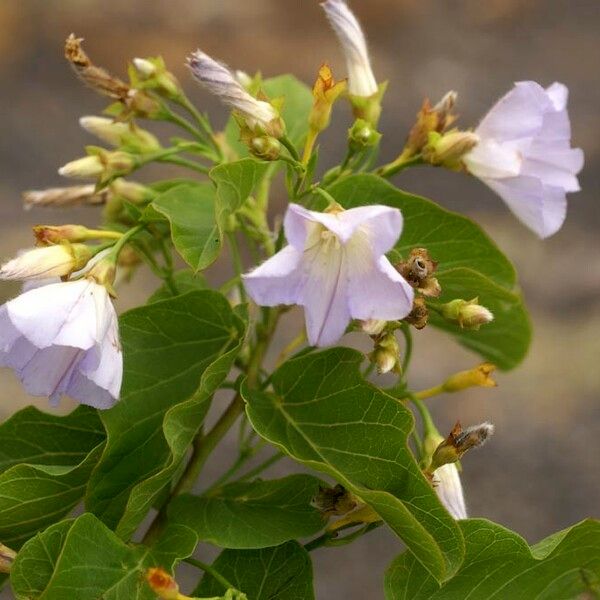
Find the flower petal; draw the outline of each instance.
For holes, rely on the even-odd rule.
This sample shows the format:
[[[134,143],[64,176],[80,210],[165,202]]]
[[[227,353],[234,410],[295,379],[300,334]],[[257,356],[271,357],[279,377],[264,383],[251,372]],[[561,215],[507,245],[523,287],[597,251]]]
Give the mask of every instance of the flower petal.
[[[561,227],[566,217],[567,204],[565,191],[560,188],[542,184],[541,180],[531,177],[520,176],[506,179],[483,179],[488,186],[501,196],[511,210],[520,220],[540,237],[545,238],[557,232]]]
[[[456,520],[468,518],[460,477],[458,470],[455,464],[451,463],[438,468],[434,473],[434,488],[440,500],[446,509],[451,515]]]
[[[394,268],[386,257],[382,256],[370,270],[357,276],[350,276],[348,293],[350,313],[352,318],[364,320],[375,319],[387,321],[401,319],[407,316],[412,309],[414,290]]]
[[[302,273],[299,267],[302,259],[302,253],[289,245],[249,273],[242,277],[245,288],[252,299],[260,306],[275,306],[281,304],[299,304],[301,299]]]

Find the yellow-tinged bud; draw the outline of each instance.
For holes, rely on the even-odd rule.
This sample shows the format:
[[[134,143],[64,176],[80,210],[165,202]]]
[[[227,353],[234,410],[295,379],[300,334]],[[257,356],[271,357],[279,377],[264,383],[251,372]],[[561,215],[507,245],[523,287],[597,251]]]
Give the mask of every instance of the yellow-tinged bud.
[[[86,179],[89,178],[99,178],[103,173],[105,167],[99,155],[91,155],[70,162],[61,167],[58,171],[59,174],[65,177]]]
[[[370,319],[360,322],[360,327],[362,331],[372,336],[376,336],[382,333],[387,323],[386,321],[374,319]]]
[[[138,127],[132,123],[116,121],[109,118],[94,116],[85,116],[80,118],[80,124],[83,129],[109,144],[116,147],[123,146],[135,152],[144,153],[159,150],[161,147],[160,143],[156,137],[148,131]]]
[[[401,374],[400,349],[395,336],[391,331],[378,337],[375,342],[375,348],[369,355],[371,362],[374,363],[379,374],[384,374],[392,371],[398,374]]]
[[[44,246],[54,244],[58,244],[64,241],[75,242],[82,242],[91,239],[88,234],[89,231],[87,227],[80,225],[65,225],[57,226],[43,225],[33,226],[33,232],[36,239],[36,244]]]
[[[159,598],[163,600],[178,600],[179,596],[179,586],[170,574],[161,568],[151,568],[147,570],[146,577],[149,585]]]
[[[491,375],[496,369],[495,365],[489,362],[485,362],[472,369],[459,372],[448,378],[442,385],[443,390],[450,393],[460,391],[472,387],[496,387],[497,383],[492,379]]]
[[[133,58],[133,64],[141,80],[142,87],[156,90],[159,93],[171,99],[180,97],[182,94],[182,89],[176,77],[168,70],[162,57],[144,59],[140,58]]]
[[[357,506],[358,502],[355,496],[339,483],[333,487],[326,487],[320,486],[318,491],[311,501],[311,505],[319,510],[326,517],[343,515],[353,510]]]
[[[359,151],[374,146],[379,142],[381,135],[370,123],[362,119],[357,119],[353,125],[348,131],[348,139],[350,148],[354,151]]]
[[[476,146],[479,141],[479,136],[473,132],[453,130],[447,133],[441,134],[435,132],[431,132],[428,137],[428,142],[422,151],[423,159],[431,164],[445,167],[457,170],[461,168],[461,161],[462,157]]]
[[[346,80],[336,82],[329,65],[325,63],[321,66],[313,88],[314,103],[309,118],[309,126],[313,131],[318,132],[322,131],[328,127],[330,119],[333,104],[346,89]]]
[[[116,298],[116,293],[114,289],[114,283],[116,275],[116,270],[115,257],[110,255],[98,261],[89,271],[85,276],[93,280],[100,285],[104,285],[111,296]]]
[[[65,243],[56,245],[37,248],[25,252],[4,264],[0,269],[0,279],[11,280],[21,280],[54,277],[68,277],[74,272],[83,268],[93,256],[93,252],[86,245]]]
[[[463,430],[461,425],[458,421],[447,438],[440,443],[433,453],[428,471],[432,472],[445,464],[453,463],[457,461],[469,450],[473,448],[481,447],[494,432],[494,427],[490,422],[485,422],[478,425],[469,427]]]
[[[90,155],[66,164],[58,170],[59,174],[66,177],[79,178],[95,178],[101,181],[106,181],[118,176],[125,175],[133,170],[136,165],[136,160],[134,156],[126,152],[120,151],[109,152],[101,148],[89,148]]]
[[[326,528],[327,533],[337,534],[338,531],[354,525],[365,525],[382,521],[381,517],[379,515],[374,509],[367,505],[362,505],[351,512],[343,516],[339,519],[330,523]]]
[[[110,189],[113,194],[135,204],[140,203],[148,202],[154,199],[157,194],[153,189],[139,183],[126,180],[122,178],[117,178],[110,184]]]
[[[479,304],[478,297],[468,301],[461,299],[456,299],[440,306],[439,309],[443,317],[448,320],[457,323],[462,329],[478,330],[481,325],[489,323],[494,319],[493,315],[489,309]]]
[[[11,549],[4,545],[0,543],[0,573],[9,573],[17,553]]]
[[[249,146],[250,151],[253,155],[264,160],[270,161],[275,160],[280,156],[281,150],[281,144],[276,138],[266,135],[265,136],[255,137],[252,138]]]

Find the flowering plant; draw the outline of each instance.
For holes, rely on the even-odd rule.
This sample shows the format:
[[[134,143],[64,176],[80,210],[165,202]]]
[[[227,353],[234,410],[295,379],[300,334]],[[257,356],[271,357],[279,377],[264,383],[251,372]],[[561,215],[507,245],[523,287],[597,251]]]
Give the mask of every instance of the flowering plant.
[[[380,527],[388,527],[405,546],[387,570],[384,583],[386,598],[576,598],[596,594],[600,580],[600,523],[589,519],[530,547],[519,535],[485,519],[469,518],[460,478],[461,460],[491,437],[495,428],[488,421],[439,433],[425,402],[430,398],[475,387],[494,388],[493,371],[514,369],[527,354],[531,331],[513,265],[474,221],[392,185],[393,175],[418,165],[448,169],[482,179],[533,233],[545,238],[559,230],[566,216],[566,193],[577,191],[583,153],[571,147],[566,86],[518,82],[471,131],[456,128],[454,91],[433,105],[425,100],[394,161],[378,165],[379,123],[387,84],[377,82],[362,27],[344,0],[326,0],[322,5],[346,59],[347,79],[337,80],[327,64],[319,66],[312,90],[289,75],[268,79],[233,71],[199,49],[187,59],[191,76],[232,110],[225,131],[215,131],[208,117],[197,109],[161,58],[134,58],[126,81],[95,65],[74,35],[66,39],[65,55],[80,80],[112,101],[102,117],[83,116],[81,126],[105,145],[86,147],[86,155],[59,168],[61,175],[94,183],[24,193],[27,207],[88,205],[103,207],[97,230],[74,224],[35,226],[36,247],[22,252],[0,267],[0,279],[24,281],[23,292],[0,307],[0,366],[11,368],[30,394],[47,397],[54,406],[66,395],[81,405],[65,417],[27,407],[0,425],[0,566],[17,598],[119,599],[136,598],[313,599],[311,551],[348,544]],[[436,328],[473,352],[479,362],[426,390],[414,390],[409,379],[413,340],[424,327]],[[318,140],[328,127],[335,104],[349,101],[354,119],[348,130],[346,157],[335,167],[321,173]],[[146,303],[117,317],[113,300],[127,291],[127,281],[145,262],[158,278],[158,288]],[[212,482],[205,477],[205,462],[236,423],[240,447],[229,468]],[[306,322],[274,359],[269,351],[285,313],[300,306]],[[186,177],[142,184],[130,178],[151,162],[187,168]],[[214,265],[226,246],[234,275],[215,288]],[[284,182],[287,200],[283,216],[270,212],[272,182]],[[180,130],[167,144],[144,127],[146,121],[164,122]],[[197,569],[195,589],[180,591],[177,568],[185,563]],[[304,467],[279,479],[267,470],[282,459]],[[344,346],[347,333],[370,347],[366,353]],[[211,565],[204,558],[209,544],[222,550]]]

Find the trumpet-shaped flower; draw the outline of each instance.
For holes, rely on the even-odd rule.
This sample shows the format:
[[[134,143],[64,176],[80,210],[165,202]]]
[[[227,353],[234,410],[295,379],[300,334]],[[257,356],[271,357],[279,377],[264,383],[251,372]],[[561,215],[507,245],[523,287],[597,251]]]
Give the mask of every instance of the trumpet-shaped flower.
[[[337,36],[344,52],[348,73],[348,88],[351,95],[361,97],[370,97],[378,92],[378,86],[371,67],[367,43],[360,24],[344,0],[328,0],[321,4],[331,25]]]
[[[446,509],[454,519],[458,520],[467,518],[467,512],[459,473],[457,467],[453,462],[440,467],[433,473],[433,484],[438,497]]]
[[[260,305],[267,306],[299,304],[304,307],[309,342],[313,345],[324,346],[333,344],[342,336],[351,318],[366,320],[372,319],[395,320],[405,317],[412,309],[413,289],[392,266],[384,254],[391,249],[401,233],[402,219],[400,211],[390,207],[375,205],[324,213],[311,211],[291,203],[284,219],[284,228],[289,245],[243,278],[248,294]]]
[[[519,83],[494,106],[480,124],[475,133],[481,141],[462,159],[468,170],[501,196],[513,213],[527,226],[543,239],[560,230],[566,216],[566,193],[580,190],[577,175],[583,166],[584,158],[582,150],[570,147],[571,129],[567,110],[568,88],[557,82],[545,89],[531,80]]]
[[[272,121],[279,121],[278,111],[269,103],[255,98],[247,92],[227,66],[213,59],[202,51],[198,50],[188,58],[188,65],[194,77],[199,82],[224,103],[240,113],[245,118],[248,125],[252,130],[258,127],[268,132],[271,128]]]
[[[75,281],[52,284],[29,290],[0,307],[0,366],[12,368],[30,395],[48,396],[53,406],[58,403],[62,395],[67,395],[84,404],[103,409],[109,408],[118,400],[122,377],[122,353],[119,341],[117,316],[106,288],[90,278]]]

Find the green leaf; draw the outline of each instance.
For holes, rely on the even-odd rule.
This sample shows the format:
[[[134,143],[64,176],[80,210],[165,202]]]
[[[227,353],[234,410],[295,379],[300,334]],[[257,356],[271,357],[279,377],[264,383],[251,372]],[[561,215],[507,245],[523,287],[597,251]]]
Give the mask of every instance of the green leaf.
[[[325,522],[319,511],[309,504],[322,482],[312,476],[297,474],[277,480],[233,483],[222,487],[210,495],[201,497],[185,495],[174,500],[169,507],[169,522],[184,524],[196,531],[199,539],[224,548],[244,549],[274,546],[293,539],[311,535],[323,528]]]
[[[59,520],[82,500],[90,473],[98,460],[105,437],[104,429],[95,410],[81,406],[67,416],[57,416],[44,413],[32,407],[25,408],[0,425],[0,540],[9,546],[17,548],[38,531]]]
[[[175,248],[190,267],[196,271],[202,270],[211,264],[217,257],[221,248],[221,239],[219,235],[215,217],[215,210],[216,196],[214,187],[209,183],[199,183],[194,186],[185,184],[171,188],[155,199],[150,206],[169,220],[171,227],[171,235]]]
[[[288,138],[298,147],[303,141],[308,129],[308,118],[313,102],[311,89],[292,75],[282,75],[262,81],[261,89],[267,95],[269,99],[284,98],[284,102],[282,110],[282,116],[286,124],[286,131]],[[239,128],[234,119],[230,117],[225,130],[227,142],[241,156],[246,156],[248,151],[245,145],[240,142]]]
[[[229,218],[240,208],[267,170],[269,163],[248,158],[238,161],[217,166],[209,173],[215,184],[206,183],[184,184],[170,188],[153,201],[150,207],[168,219],[171,225],[171,234],[174,245],[178,252],[194,271],[203,270],[215,261],[221,250],[223,243],[223,235]]]
[[[403,192],[376,175],[363,174],[348,177],[333,185],[329,191],[346,208],[371,204],[384,204],[401,209],[404,220],[403,232],[393,252],[395,258],[406,257],[413,247],[426,247],[434,259],[439,262],[436,275],[442,287],[440,302],[447,302],[456,298],[471,299],[478,296],[481,303],[492,310],[495,316],[494,323],[483,326],[479,331],[465,331],[434,316],[431,320],[432,324],[454,334],[459,342],[495,363],[502,369],[510,369],[518,365],[526,355],[531,339],[531,331],[528,316],[517,284],[516,273],[512,264],[478,225],[466,217],[447,210],[424,198]]]
[[[312,582],[312,567],[309,555],[297,542],[291,541],[279,546],[255,550],[225,550],[220,554],[212,565],[217,572],[238,589],[247,595],[248,600],[315,600]],[[196,596],[220,596],[226,589],[207,572],[197,589],[192,593]]]
[[[408,598],[412,600],[461,600],[465,598],[472,600],[550,600],[578,598],[595,598],[600,590],[600,521],[586,520],[545,540],[530,548],[519,535],[496,524],[483,519],[472,519],[460,522],[466,542],[466,557],[463,565],[455,577],[440,587],[415,560],[408,551],[395,559],[387,570],[385,578],[386,600],[398,600]]]
[[[175,560],[189,555],[194,550],[195,536],[190,532],[168,529],[165,537],[150,548],[125,544],[93,515],[86,513],[76,519],[57,523],[28,542],[19,553],[11,570],[11,585],[18,600],[99,600],[154,600],[156,596],[147,585],[144,577],[146,569],[155,566],[171,569]],[[165,553],[167,544],[171,549]]]
[[[430,314],[430,323],[456,336],[460,343],[496,364],[499,368],[507,370],[516,367],[526,356],[531,340],[531,327],[528,314],[524,307],[520,295],[509,291],[473,270],[460,268],[443,271],[438,278],[444,292],[439,300],[444,301],[458,297],[469,300],[478,297],[481,304],[491,310],[495,320],[475,331],[462,329],[457,325],[447,321],[433,311]],[[435,305],[440,302],[431,302]]]
[[[173,274],[173,282],[179,293],[175,295],[182,295],[193,291],[207,289],[209,285],[203,275],[194,273],[188,269],[184,269]],[[170,287],[165,283],[160,286],[148,299],[148,303],[151,303],[175,297]]]
[[[256,431],[267,440],[280,447],[294,459],[318,470],[329,474],[370,505],[404,541],[437,580],[443,580],[453,574],[462,563],[463,543],[459,528],[440,503],[432,487],[422,474],[407,445],[407,437],[414,425],[412,414],[400,402],[364,380],[358,369],[364,358],[361,353],[347,348],[336,348],[301,356],[288,361],[272,375],[273,395],[245,388],[241,391],[248,405],[247,413]]]
[[[207,412],[211,396],[229,371],[243,339],[244,323],[232,310],[226,299],[217,292],[205,290],[139,307],[124,314],[120,321],[125,360],[124,377],[121,400],[112,410],[102,412],[101,416],[108,433],[108,444],[90,482],[85,506],[124,537],[130,536],[142,520],[160,491],[170,481]]]

